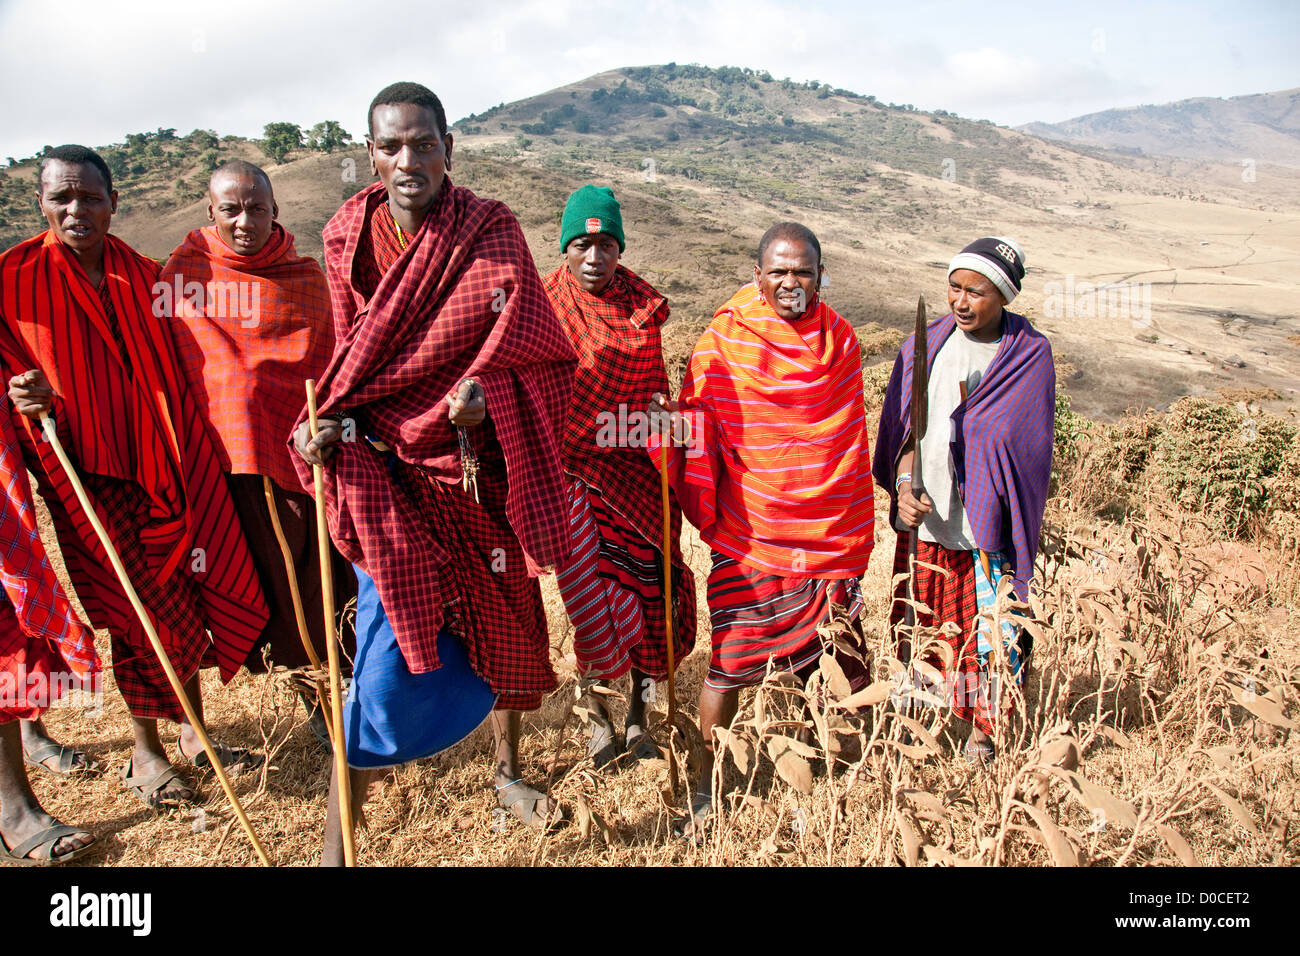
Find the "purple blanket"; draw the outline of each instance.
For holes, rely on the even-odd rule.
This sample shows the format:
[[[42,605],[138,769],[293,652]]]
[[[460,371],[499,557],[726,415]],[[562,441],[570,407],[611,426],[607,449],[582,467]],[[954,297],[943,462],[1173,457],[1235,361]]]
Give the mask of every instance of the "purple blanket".
[[[1015,590],[1022,600],[1026,599],[1037,550],[1049,484],[1054,440],[1055,376],[1050,344],[1022,315],[1004,311],[1003,337],[995,358],[973,393],[952,413],[951,450],[959,489],[979,549],[1002,552],[1013,559]],[[873,459],[875,480],[890,492],[890,523],[894,527],[898,504],[894,493],[895,463],[910,434],[913,336],[909,336],[898,355],[886,393]],[[956,326],[951,314],[927,326],[930,364]],[[943,427],[943,423],[930,422],[929,428]]]

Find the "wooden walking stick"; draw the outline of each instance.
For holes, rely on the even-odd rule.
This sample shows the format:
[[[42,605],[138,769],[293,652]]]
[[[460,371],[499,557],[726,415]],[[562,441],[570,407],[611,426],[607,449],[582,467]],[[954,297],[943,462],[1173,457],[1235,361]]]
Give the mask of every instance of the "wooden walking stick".
[[[671,521],[668,468],[668,459],[671,436],[671,419],[664,425],[661,446],[661,482],[663,517],[663,536],[664,596],[666,608],[665,620],[668,666],[667,686],[668,690],[668,752],[671,790],[675,795],[678,785],[678,773],[673,747],[673,736],[676,726],[675,669],[675,654],[673,628]]]
[[[275,500],[273,483],[269,477],[263,475],[263,488],[274,532],[279,545],[285,567],[299,635],[308,658],[315,672],[321,673],[324,667],[311,641],[302,600],[294,561],[278,515],[278,508]],[[331,746],[335,746],[334,727],[327,692],[323,682],[317,679],[315,683],[318,702],[324,715]]]
[[[339,653],[335,637],[335,611],[329,536],[326,513],[323,466],[313,465],[314,485],[323,597],[330,690],[330,706],[333,730],[332,735],[340,824],[342,833],[345,867],[355,867],[355,850],[349,774],[346,753],[342,710]],[[305,382],[311,437],[316,438],[318,431],[315,380],[309,379]]]
[[[323,665],[311,642],[293,558],[279,518],[274,493],[273,483],[269,477],[263,476],[264,493],[273,528],[284,562],[298,630],[305,651],[313,667],[317,670],[324,670]]]
[[[255,832],[232,787],[224,767],[171,662],[109,534],[97,515],[80,479],[57,435],[55,421],[47,414],[41,414],[41,424],[43,432],[65,472],[84,511],[107,554],[120,583],[139,619],[186,717],[196,733],[223,790],[262,864],[271,867],[271,861]]]

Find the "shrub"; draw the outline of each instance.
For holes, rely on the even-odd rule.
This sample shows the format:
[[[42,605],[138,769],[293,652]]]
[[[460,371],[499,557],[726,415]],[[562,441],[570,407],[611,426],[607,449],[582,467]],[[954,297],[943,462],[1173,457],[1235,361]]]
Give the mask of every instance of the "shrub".
[[[1091,422],[1071,410],[1071,398],[1058,388],[1055,398],[1055,419],[1053,455],[1056,464],[1063,464],[1073,461],[1078,455],[1080,438],[1090,430]]]
[[[1135,483],[1146,471],[1152,454],[1164,430],[1161,416],[1151,410],[1140,416],[1128,415],[1117,424],[1108,428],[1105,433],[1109,443],[1108,469],[1125,483]]]
[[[1279,467],[1273,476],[1265,482],[1269,498],[1269,512],[1268,529],[1285,548],[1300,549],[1300,436],[1295,436],[1284,452]]]
[[[1154,464],[1157,477],[1184,509],[1200,514],[1209,525],[1233,537],[1245,536],[1264,518],[1275,478],[1281,471],[1296,437],[1296,427],[1263,412],[1252,413],[1203,398],[1184,398],[1172,407],[1156,449]],[[1279,489],[1279,499],[1286,494]]]
[[[864,397],[864,404],[867,414],[877,413],[883,406],[883,401],[886,389],[892,373],[893,362],[887,361],[869,367],[865,367],[862,373]]]

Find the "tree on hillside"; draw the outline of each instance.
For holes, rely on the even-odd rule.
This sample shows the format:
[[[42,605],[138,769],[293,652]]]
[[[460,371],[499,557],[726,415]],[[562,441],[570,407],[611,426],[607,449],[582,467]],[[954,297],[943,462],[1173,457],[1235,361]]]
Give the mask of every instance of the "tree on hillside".
[[[184,139],[197,150],[209,150],[217,148],[219,141],[215,131],[202,129],[195,129],[190,133]]]
[[[129,168],[126,158],[121,152],[114,150],[104,150],[101,154],[109,168],[116,182],[126,178],[128,174]]]
[[[328,120],[315,124],[306,135],[307,145],[318,151],[331,152],[344,147],[352,142],[352,136],[336,121]]]
[[[169,140],[174,139],[176,130],[173,128],[165,128],[159,127],[156,131],[156,137],[160,140]]]
[[[285,122],[273,122],[265,125],[263,133],[264,139],[262,146],[263,151],[277,164],[282,163],[289,152],[294,149],[301,148],[303,144],[303,133],[300,127],[296,124]]]

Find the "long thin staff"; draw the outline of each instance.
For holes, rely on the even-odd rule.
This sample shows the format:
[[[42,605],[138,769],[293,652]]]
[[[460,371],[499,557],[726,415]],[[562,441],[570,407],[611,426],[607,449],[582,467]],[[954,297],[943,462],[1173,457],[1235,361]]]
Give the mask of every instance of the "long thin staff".
[[[919,500],[924,493],[921,442],[925,434],[928,421],[928,353],[926,307],[923,295],[919,297],[915,324],[910,421],[914,453],[913,458],[911,483],[913,496]],[[909,537],[909,599],[916,601],[916,566],[920,526],[911,530]],[[916,622],[915,605],[908,603],[905,609],[905,623],[908,628],[908,649],[909,661]]]
[[[325,624],[333,731],[332,736],[340,822],[343,844],[345,867],[355,867],[355,851],[349,773],[347,763],[342,711],[339,653],[335,638],[335,610],[329,535],[326,514],[323,466],[313,464],[313,472]],[[314,440],[318,433],[315,381],[309,378],[305,383],[311,436]]]
[[[669,422],[665,421],[661,446],[661,482],[663,517],[663,540],[664,594],[666,609],[665,620],[668,666],[667,684],[668,688],[668,752],[671,790],[675,794],[678,784],[677,767],[672,742],[676,726],[675,655],[673,629],[671,520],[668,467],[671,430]]]
[[[232,787],[223,765],[212,743],[164,649],[152,622],[130,579],[126,569],[109,534],[99,519],[78,475],[58,437],[54,420],[47,414],[42,414],[41,424],[45,437],[52,447],[71,484],[82,507],[106,552],[120,582],[145,631],[150,643],[187,718],[197,735],[224,792],[262,864],[271,867],[271,861],[255,832]]]
[[[286,572],[298,630],[303,646],[315,672],[320,673],[324,667],[311,641],[297,577],[295,563],[279,518],[273,483],[268,476],[263,476],[263,488],[274,532],[278,542]],[[323,682],[317,679],[315,683],[318,702],[323,710],[331,746],[335,743],[333,723],[326,690]]]

